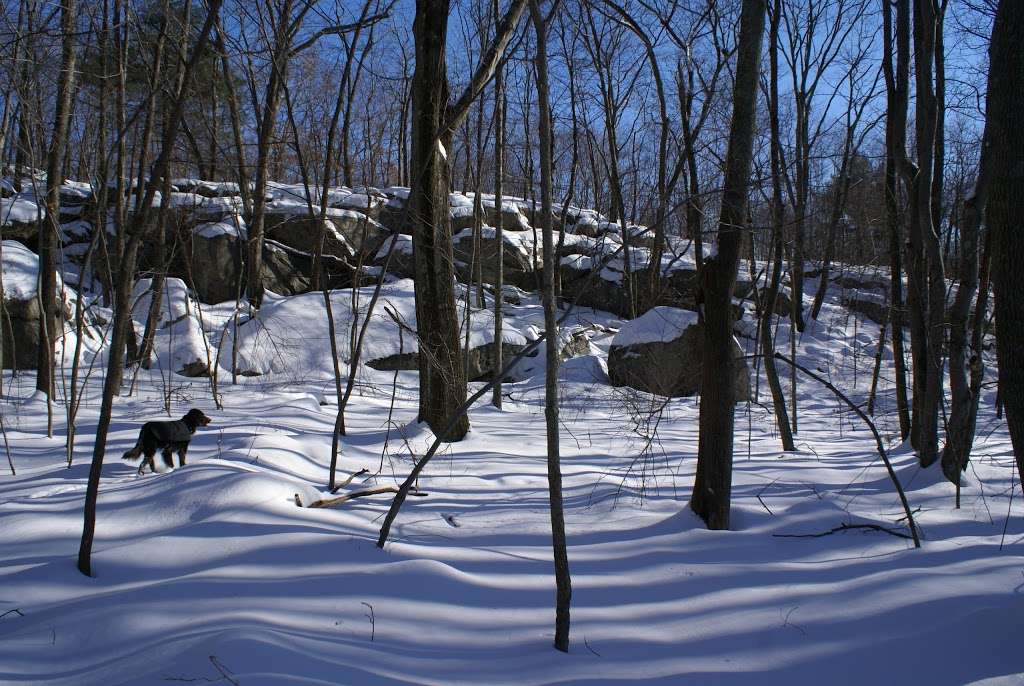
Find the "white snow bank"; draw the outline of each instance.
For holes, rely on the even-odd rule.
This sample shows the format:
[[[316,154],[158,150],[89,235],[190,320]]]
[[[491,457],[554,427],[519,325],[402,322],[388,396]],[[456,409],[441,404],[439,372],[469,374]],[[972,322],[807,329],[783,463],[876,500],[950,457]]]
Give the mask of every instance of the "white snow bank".
[[[321,293],[309,293],[265,302],[256,317],[239,327],[238,342],[239,372],[257,374],[277,373],[291,375],[296,379],[317,378],[334,374],[326,306]],[[383,286],[364,340],[361,360],[366,361],[419,350],[414,334],[416,322],[413,280],[405,279]],[[335,340],[342,368],[347,367],[352,356],[350,338],[353,319],[352,290],[333,290],[330,295],[335,327]],[[493,341],[493,312],[475,311],[471,314],[470,347],[476,347]],[[356,289],[358,300],[357,310],[360,327],[373,295],[373,287]],[[525,344],[525,337],[509,326],[504,329],[503,340],[511,344]],[[392,312],[409,330],[401,330],[387,311]],[[464,319],[464,308],[459,307],[459,316]],[[231,359],[227,350],[222,359]]]

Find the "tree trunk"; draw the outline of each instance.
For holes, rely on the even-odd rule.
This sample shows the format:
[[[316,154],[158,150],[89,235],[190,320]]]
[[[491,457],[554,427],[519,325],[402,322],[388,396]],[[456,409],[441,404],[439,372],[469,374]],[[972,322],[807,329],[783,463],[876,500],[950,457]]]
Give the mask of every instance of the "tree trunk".
[[[899,417],[901,437],[905,441],[911,434],[912,424],[907,392],[904,339],[904,323],[902,239],[901,227],[903,222],[899,201],[900,168],[905,159],[906,126],[909,79],[909,0],[896,0],[896,29],[894,34],[891,10],[889,0],[883,1],[883,24],[884,32],[883,69],[887,91],[885,193],[885,211],[890,256],[890,320],[892,335],[897,413]],[[896,65],[893,64],[893,41],[895,37]]]
[[[61,305],[57,302],[56,283],[56,265],[57,237],[60,232],[60,187],[62,183],[62,163],[67,142],[72,98],[74,93],[76,0],[61,0],[61,15],[62,52],[51,144],[47,159],[46,220],[40,223],[39,258],[40,280],[39,296],[41,301],[36,389],[47,395],[49,408],[54,394],[54,347],[58,334],[57,327],[62,325]],[[52,413],[48,415],[48,435],[52,435]]]
[[[466,399],[466,385],[458,336],[459,323],[455,300],[452,240],[448,193],[450,173],[449,152],[451,137],[446,121],[449,91],[445,58],[449,0],[417,0],[414,33],[416,48],[416,64],[412,82],[412,133],[411,180],[408,207],[414,225],[415,299],[420,352],[419,357],[420,384],[419,419],[428,423],[435,433],[443,430],[449,418]],[[463,416],[444,438],[453,441],[462,440],[469,428],[468,418]]]
[[[541,223],[543,234],[543,269],[544,273],[543,302],[545,329],[547,334],[546,355],[545,408],[549,500],[556,588],[556,615],[554,647],[563,652],[569,652],[571,582],[567,551],[564,517],[559,442],[558,380],[559,352],[554,285],[557,265],[551,221],[552,213],[552,150],[547,57],[547,28],[539,6],[539,0],[530,0],[530,10],[537,38],[535,65],[537,82],[540,135]]]
[[[731,302],[737,274],[749,193],[761,50],[765,23],[765,0],[743,0],[741,15],[731,122],[718,235],[718,253],[705,261],[701,285],[705,310],[704,354],[701,387],[698,463],[690,506],[711,529],[728,529],[730,508],[735,394],[735,361],[731,344],[734,317]]]
[[[986,207],[986,216],[993,242],[993,274],[998,362],[1003,401],[1019,473],[1024,474],[1024,332],[1024,300],[1020,296],[1024,283],[1024,273],[1019,266],[1024,263],[1024,235],[1019,228],[1024,222],[1021,200],[1024,195],[1024,166],[1021,162],[1021,152],[1024,148],[1024,49],[1024,5],[1018,0],[999,0],[991,42],[987,110],[987,124],[990,128],[992,141],[999,141],[991,150],[989,192]]]
[[[940,244],[932,206],[932,190],[939,116],[937,106],[933,73],[937,21],[932,0],[914,0],[914,43],[916,99],[915,104],[915,122],[917,169],[911,184],[911,293],[916,296],[918,307],[912,307],[912,343],[917,353],[914,362],[915,389],[914,407],[918,425],[916,433],[920,464],[926,468],[938,458],[938,418],[942,395],[943,344],[945,320],[945,286]]]
[[[495,131],[494,158],[494,199],[496,211],[495,222],[495,242],[498,247],[495,257],[496,279],[494,286],[494,338],[495,360],[494,365],[495,375],[500,375],[504,365],[503,342],[503,239],[503,187],[504,167],[505,123],[504,114],[505,110],[504,67],[499,67],[495,75],[494,98],[495,98],[493,120]],[[492,406],[502,409],[502,381],[500,377],[495,378],[492,396]],[[493,9],[496,17],[498,13],[497,0],[495,0]]]
[[[81,573],[91,577],[91,554],[95,527],[96,507],[101,473],[105,452],[107,436],[112,416],[113,399],[120,388],[123,372],[125,342],[131,314],[131,288],[134,277],[135,259],[144,228],[148,223],[157,187],[157,182],[168,174],[171,156],[182,117],[186,90],[196,66],[206,47],[211,29],[219,13],[222,0],[211,0],[205,21],[189,59],[184,68],[181,90],[176,94],[161,150],[151,173],[142,205],[143,210],[133,218],[130,234],[122,260],[115,296],[116,300],[112,338],[85,500],[83,532],[79,550],[77,567]],[[166,194],[161,200],[160,212],[165,212],[171,200]]]
[[[778,80],[778,36],[781,17],[781,0],[774,0],[769,42],[770,72],[769,80],[770,94],[769,110],[771,136],[772,216],[773,264],[770,285],[763,300],[762,313],[759,334],[766,376],[770,388],[776,419],[784,451],[795,451],[796,449],[785,403],[785,398],[776,367],[774,341],[771,324],[777,303],[782,274],[782,262],[784,247],[784,223],[779,115]]]

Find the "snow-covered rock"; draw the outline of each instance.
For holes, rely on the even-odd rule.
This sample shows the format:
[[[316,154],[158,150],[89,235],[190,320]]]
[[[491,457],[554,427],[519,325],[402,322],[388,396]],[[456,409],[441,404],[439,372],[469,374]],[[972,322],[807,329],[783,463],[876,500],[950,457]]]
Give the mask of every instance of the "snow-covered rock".
[[[676,308],[660,306],[652,309],[640,317],[624,324],[612,341],[608,358],[608,374],[613,385],[624,386],[664,396],[691,396],[699,393],[701,379],[704,342],[703,326],[699,324],[696,313]],[[731,342],[738,367],[734,381],[737,401],[746,400],[749,396],[749,371],[739,344],[733,338]]]
[[[238,342],[239,373],[255,375],[274,373],[292,375],[298,378],[318,378],[333,375],[333,364],[326,307],[322,293],[309,293],[301,296],[266,300],[256,317],[239,327]],[[383,286],[363,342],[362,359],[366,365],[379,369],[414,369],[418,344],[412,332],[416,327],[413,280],[405,279]],[[338,290],[329,293],[335,326],[335,341],[342,367],[347,368],[352,356],[350,337],[353,320],[353,291]],[[477,310],[470,314],[469,348],[476,349],[493,342],[493,312]],[[373,292],[373,287],[356,289],[358,326],[363,323]],[[502,340],[509,346],[526,345],[526,338],[510,326],[505,326]],[[395,317],[404,324],[401,329],[395,321]],[[460,308],[459,315],[465,320],[464,310]],[[465,340],[464,328],[459,341]]]
[[[39,257],[17,241],[3,240],[2,273],[4,317],[0,319],[3,347],[2,368],[36,369],[40,337],[41,308],[38,293]],[[70,305],[65,300],[57,310],[62,314],[53,316],[49,330],[53,332],[63,332],[65,323],[70,317]],[[59,275],[57,281],[58,299],[63,290]]]
[[[200,307],[190,293],[182,280],[175,278],[166,278],[163,286],[153,350],[156,360],[150,365],[190,377],[209,376],[217,352],[207,339],[202,324]],[[144,329],[153,297],[151,279],[142,279],[137,282],[133,291],[133,301],[132,318],[138,323],[140,332]]]

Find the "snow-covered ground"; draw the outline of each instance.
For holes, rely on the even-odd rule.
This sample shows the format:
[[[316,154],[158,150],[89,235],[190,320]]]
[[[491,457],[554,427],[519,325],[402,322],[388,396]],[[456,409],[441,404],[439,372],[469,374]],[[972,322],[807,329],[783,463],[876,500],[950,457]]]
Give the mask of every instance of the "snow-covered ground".
[[[1012,453],[1004,423],[994,418],[994,388],[983,397],[978,439],[959,508],[936,466],[923,472],[907,448],[894,445],[892,457],[924,537],[923,549],[889,533],[859,528],[806,539],[845,524],[874,524],[905,534],[902,510],[868,432],[826,390],[800,380],[798,454],[781,453],[763,379],[758,403],[738,405],[732,531],[708,532],[687,507],[695,466],[698,409],[695,399],[663,399],[609,386],[601,368],[617,320],[585,309],[570,321],[595,324],[592,354],[563,365],[561,451],[573,587],[571,649],[567,656],[552,649],[554,592],[547,505],[542,374],[506,387],[504,410],[477,405],[468,438],[435,457],[418,484],[429,496],[407,500],[384,551],[374,546],[390,495],[357,498],[331,510],[297,507],[324,496],[336,407],[332,382],[319,362],[308,375],[283,374],[219,379],[224,409],[215,409],[207,381],[142,370],[136,395],[117,401],[100,494],[92,579],[75,570],[83,497],[97,419],[102,370],[93,371],[80,415],[74,464],[65,466],[61,407],[56,405],[55,438],[46,438],[46,407],[32,395],[33,375],[6,375],[0,409],[16,477],[0,451],[0,684],[551,684],[902,684],[1024,683],[1024,656],[1016,652],[1024,622],[1024,515],[1014,493]],[[399,484],[432,437],[416,423],[416,373],[364,369],[349,407],[339,466],[344,476],[366,468],[344,491]],[[799,342],[800,359],[862,402],[866,399],[879,327],[853,317],[832,298]],[[193,440],[187,468],[138,477],[135,466],[117,458],[134,443],[141,422],[162,417],[165,396],[175,417],[196,406],[214,419]],[[896,429],[886,361],[877,423],[889,441]],[[522,331],[542,323],[535,297],[511,311],[510,325]],[[212,332],[229,316],[211,306],[204,319]],[[325,332],[295,332],[322,348]],[[788,348],[788,327],[782,324],[778,345]]]

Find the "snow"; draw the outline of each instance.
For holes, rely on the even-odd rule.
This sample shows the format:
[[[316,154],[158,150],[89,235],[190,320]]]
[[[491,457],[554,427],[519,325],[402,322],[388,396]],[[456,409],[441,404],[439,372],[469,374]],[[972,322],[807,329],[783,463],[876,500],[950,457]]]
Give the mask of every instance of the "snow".
[[[482,401],[470,411],[472,428],[465,441],[445,446],[419,478],[424,497],[406,501],[383,551],[374,546],[390,495],[359,498],[331,510],[297,507],[329,495],[326,488],[337,405],[322,294],[267,298],[257,317],[239,325],[241,364],[263,375],[232,380],[223,367],[230,359],[232,302],[198,310],[182,282],[168,279],[154,368],[139,371],[136,389],[116,398],[102,475],[91,579],[75,570],[85,488],[103,384],[102,360],[87,379],[72,466],[65,464],[63,406],[54,405],[54,439],[46,436],[46,406],[34,393],[34,374],[4,372],[0,413],[16,476],[0,444],[0,685],[147,686],[166,683],[311,684],[764,684],[1020,684],[1024,668],[1017,646],[1024,623],[1024,527],[1007,424],[995,416],[995,365],[990,351],[973,458],[955,509],[953,488],[899,441],[891,374],[882,373],[874,418],[925,539],[919,551],[903,538],[864,528],[819,535],[841,525],[878,525],[905,534],[902,509],[865,427],[821,387],[800,379],[798,452],[782,453],[762,371],[754,402],[737,406],[731,531],[708,531],[688,508],[698,449],[699,406],[693,399],[665,399],[610,386],[605,372],[608,347],[676,336],[696,315],[663,307],[625,324],[607,313],[573,310],[560,329],[560,346],[574,330],[588,329],[587,353],[560,364],[560,442],[573,596],[569,655],[551,649],[554,615],[545,440],[543,345],[505,388],[501,412]],[[417,421],[417,373],[361,370],[346,413],[339,457],[341,479],[366,468],[342,493],[398,484],[434,436]],[[799,362],[822,373],[860,405],[866,403],[879,327],[840,306],[841,288],[831,287],[819,317],[795,338]],[[192,442],[186,467],[141,477],[118,456],[134,444],[142,421],[179,416],[197,406],[214,419]],[[398,330],[384,306],[414,327],[412,282],[387,283],[367,335],[366,357],[398,353]],[[201,340],[222,343],[218,410],[206,380],[172,376],[171,342]],[[34,295],[38,261],[17,242],[4,241],[4,288]],[[523,343],[543,330],[538,295],[521,293],[521,304],[506,306],[506,341]],[[352,290],[330,292],[343,364],[347,360]],[[472,344],[490,341],[491,312],[471,312]],[[137,329],[148,307],[143,280],[134,312]],[[780,318],[776,338],[789,345],[790,323]],[[401,350],[414,350],[415,338],[406,332]],[[357,290],[363,312],[372,289]]]
[[[246,373],[262,375],[272,373],[291,379],[313,380],[334,377],[326,306],[321,293],[309,293],[288,298],[279,298],[263,305],[256,317],[240,326],[238,336],[239,367]],[[417,323],[412,279],[402,279],[383,286],[364,340],[363,362],[418,351],[418,342],[413,334],[403,329],[401,336],[395,317],[413,331]],[[352,290],[337,290],[330,293],[335,325],[335,339],[342,368],[346,371],[351,356],[350,335],[352,324]],[[469,345],[474,348],[493,341],[493,312],[474,310],[470,316],[471,325]],[[360,327],[370,304],[374,287],[357,289]],[[507,321],[502,338],[506,343],[523,345],[527,340]],[[230,359],[230,336],[221,355],[223,360]],[[460,319],[465,319],[464,307],[458,307]]]
[[[212,239],[222,235],[236,238],[244,240],[247,236],[247,226],[244,218],[240,215],[233,215],[233,216],[218,222],[202,223],[197,225],[194,230],[194,234],[200,237],[208,239]]]
[[[153,367],[180,373],[190,365],[198,365],[205,370],[213,367],[216,351],[206,338],[199,305],[189,293],[183,281],[176,278],[166,278],[164,284],[157,327],[155,334],[153,350],[157,360]],[[139,323],[138,334],[143,334],[152,297],[152,280],[142,279],[136,283],[133,293],[133,320]]]
[[[391,238],[386,238],[376,253],[376,259],[383,259],[387,254],[391,246],[391,242],[398,242],[395,246],[395,253],[409,254],[410,256],[413,252],[413,246],[412,237],[404,234],[393,234]]]
[[[697,323],[698,317],[696,312],[665,306],[658,306],[650,310],[641,316],[624,324],[612,341],[613,346],[625,347],[649,343],[666,343],[678,339],[687,328]]]
[[[28,224],[40,221],[46,216],[45,205],[26,195],[9,198],[0,198],[0,226],[5,226],[16,223],[23,224]]]
[[[39,274],[39,257],[18,241],[4,240],[3,245],[2,279],[5,299],[12,300],[26,301],[36,297]]]

